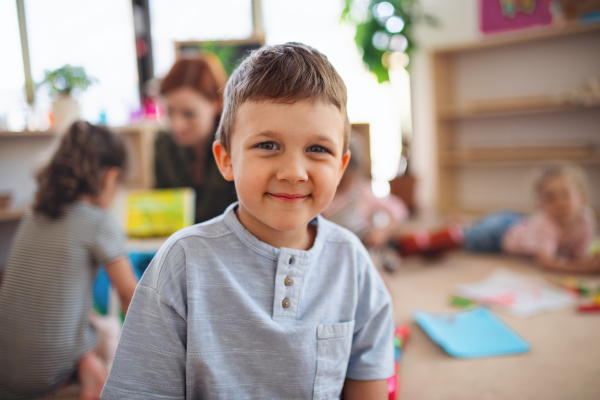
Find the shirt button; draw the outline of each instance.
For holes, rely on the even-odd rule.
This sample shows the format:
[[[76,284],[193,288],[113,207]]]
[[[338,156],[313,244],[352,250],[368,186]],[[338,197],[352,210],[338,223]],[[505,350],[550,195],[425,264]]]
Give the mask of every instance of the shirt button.
[[[291,304],[290,300],[286,298],[282,301],[282,306],[285,308],[289,308]]]
[[[293,279],[290,277],[286,277],[284,280],[285,285],[287,286],[291,286],[293,283]]]
[[[288,264],[291,265],[293,262],[293,258],[291,255],[288,260]]]

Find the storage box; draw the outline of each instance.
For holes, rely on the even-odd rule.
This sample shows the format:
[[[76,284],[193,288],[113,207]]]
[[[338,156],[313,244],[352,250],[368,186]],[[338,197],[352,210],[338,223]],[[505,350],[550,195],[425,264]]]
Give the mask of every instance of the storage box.
[[[138,191],[130,192],[127,197],[126,208],[126,232],[131,237],[151,237],[168,236],[185,227],[190,226],[194,223],[195,213],[195,191],[190,188],[167,189]]]

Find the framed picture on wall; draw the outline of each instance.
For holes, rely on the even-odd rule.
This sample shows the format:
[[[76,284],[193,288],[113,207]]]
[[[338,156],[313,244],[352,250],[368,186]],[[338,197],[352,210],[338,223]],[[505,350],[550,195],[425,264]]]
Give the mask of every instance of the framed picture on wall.
[[[207,51],[216,55],[221,62],[228,76],[230,76],[237,66],[249,55],[252,50],[256,50],[264,45],[264,42],[254,39],[246,40],[210,41],[175,41],[175,49],[176,59],[196,57]]]
[[[550,6],[551,0],[479,0],[479,15],[480,29],[484,34],[515,30],[536,26],[547,25],[552,22],[552,16],[550,10]]]

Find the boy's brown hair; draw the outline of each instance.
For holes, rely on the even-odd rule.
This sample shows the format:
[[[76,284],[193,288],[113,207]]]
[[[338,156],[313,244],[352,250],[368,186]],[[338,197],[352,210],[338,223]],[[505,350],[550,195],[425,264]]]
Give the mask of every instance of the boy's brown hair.
[[[255,102],[268,101],[286,104],[292,104],[302,100],[308,100],[314,102],[320,101],[336,106],[344,118],[344,138],[343,155],[348,148],[348,141],[350,133],[350,125],[347,114],[347,92],[345,84],[325,55],[313,48],[299,43],[290,42],[282,45],[264,46],[252,52],[232,74],[225,88],[223,113],[215,138],[221,142],[226,150],[230,149],[232,131],[234,127],[236,114],[242,104],[250,101]]]

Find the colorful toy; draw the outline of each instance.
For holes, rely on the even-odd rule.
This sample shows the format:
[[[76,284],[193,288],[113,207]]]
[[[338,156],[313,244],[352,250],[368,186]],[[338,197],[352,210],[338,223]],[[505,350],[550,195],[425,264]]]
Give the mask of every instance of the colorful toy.
[[[441,254],[447,251],[460,248],[464,240],[464,233],[461,226],[455,224],[433,232],[418,231],[414,233],[401,238],[399,244],[399,249],[402,256],[407,256],[417,254],[429,256],[433,256]]]
[[[395,400],[399,391],[400,387],[400,363],[402,354],[402,350],[405,346],[410,336],[412,328],[408,325],[401,325],[396,327],[394,337],[395,369],[395,375],[387,379],[388,390],[389,396],[389,400]]]
[[[474,301],[470,299],[463,297],[455,295],[450,296],[450,305],[461,308],[467,308],[472,307],[477,305],[478,304]]]
[[[175,232],[194,223],[195,206],[195,191],[190,188],[159,189],[157,190],[135,191],[129,193],[127,199],[127,208],[126,229],[129,236],[136,237],[169,236]]]
[[[579,305],[577,310],[580,312],[584,313],[595,312],[600,312],[600,305],[598,304],[593,303],[589,304],[583,304]]]
[[[592,257],[595,256],[600,256],[600,238],[597,238],[591,242],[588,248],[588,255]]]
[[[577,311],[584,313],[595,312],[600,312],[600,287],[598,287],[598,288],[592,297],[592,302],[590,303],[579,304]]]
[[[572,276],[567,276],[558,279],[554,279],[548,278],[549,282],[559,286],[568,290],[572,293],[577,296],[581,296],[585,297],[589,296],[590,292],[589,286],[585,283]]]

